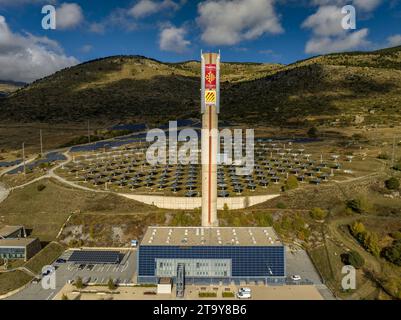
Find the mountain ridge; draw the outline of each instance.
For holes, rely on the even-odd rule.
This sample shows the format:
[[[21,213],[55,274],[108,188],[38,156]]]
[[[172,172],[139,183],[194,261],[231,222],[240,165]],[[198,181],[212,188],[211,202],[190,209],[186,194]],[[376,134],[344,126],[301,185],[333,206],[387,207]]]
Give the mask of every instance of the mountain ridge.
[[[356,116],[363,117],[366,124],[377,123],[393,124],[400,121],[401,85],[401,46],[368,52],[337,53],[313,57],[287,65],[263,63],[222,62],[221,119],[226,120],[264,125],[300,125],[340,123],[344,125],[352,123]],[[91,60],[36,81],[0,100],[0,121],[33,122],[51,122],[56,121],[75,122],[84,121],[88,119],[107,122],[165,122],[172,119],[199,117],[200,62],[195,60],[173,63],[167,63],[137,55],[125,56],[120,55]]]

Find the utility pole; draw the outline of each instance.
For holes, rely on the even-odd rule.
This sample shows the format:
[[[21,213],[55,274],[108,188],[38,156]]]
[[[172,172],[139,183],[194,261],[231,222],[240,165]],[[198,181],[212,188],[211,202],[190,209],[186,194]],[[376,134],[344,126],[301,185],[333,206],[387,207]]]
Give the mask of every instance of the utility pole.
[[[25,155],[25,142],[23,142],[22,145],[22,150],[23,166],[23,173],[24,175],[26,174],[26,170]]]
[[[42,158],[43,156],[43,144],[42,133],[42,129],[40,129],[40,154]]]
[[[392,153],[391,168],[395,167],[394,166],[395,154],[395,146],[396,138],[394,135],[393,140],[393,149]]]
[[[87,128],[88,138],[88,142],[91,143],[90,132],[90,123],[88,119],[87,124]]]

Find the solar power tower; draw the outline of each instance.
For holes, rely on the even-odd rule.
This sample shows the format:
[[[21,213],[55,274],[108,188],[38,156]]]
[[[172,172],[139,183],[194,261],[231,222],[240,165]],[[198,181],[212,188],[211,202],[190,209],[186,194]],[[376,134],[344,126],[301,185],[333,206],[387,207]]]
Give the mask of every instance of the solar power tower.
[[[202,134],[201,143],[202,153],[202,227],[209,227],[218,226],[217,213],[217,164],[218,142],[218,116],[220,104],[220,53],[201,53],[201,66],[202,70],[201,89]]]

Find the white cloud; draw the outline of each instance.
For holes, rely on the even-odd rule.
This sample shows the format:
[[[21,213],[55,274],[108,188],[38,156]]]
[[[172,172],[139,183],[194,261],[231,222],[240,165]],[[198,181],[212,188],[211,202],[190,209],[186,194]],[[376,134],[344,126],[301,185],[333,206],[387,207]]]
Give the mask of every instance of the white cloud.
[[[198,16],[197,21],[202,30],[201,38],[205,42],[211,45],[233,45],[245,40],[249,40],[257,38],[265,34],[278,34],[284,32],[274,8],[274,0],[209,0],[198,4]]]
[[[377,8],[383,1],[384,0],[352,0],[354,1],[346,0],[312,0],[312,4],[320,6],[333,5],[339,6],[343,6],[352,4],[357,8],[355,9],[360,9],[366,12],[369,12]]]
[[[0,0],[0,5],[3,6],[15,6],[31,4],[42,4],[40,3],[47,4],[53,4],[57,1],[55,0]]]
[[[94,33],[103,34],[105,31],[105,27],[106,27],[104,23],[100,23],[96,22],[89,25],[89,31]]]
[[[89,31],[94,33],[103,34],[109,28],[113,28],[117,27],[126,31],[132,31],[138,29],[138,24],[129,13],[128,9],[117,8],[110,13],[106,18],[99,22],[92,23],[89,27]]]
[[[61,69],[77,64],[78,60],[73,57],[66,56],[57,42],[46,37],[36,37],[30,34],[23,35],[14,33],[10,30],[4,17],[0,15],[0,79],[7,80],[30,82],[37,79],[51,74]]]
[[[174,52],[179,53],[185,52],[190,44],[190,41],[186,40],[185,37],[187,33],[186,29],[183,27],[179,28],[172,26],[167,26],[162,29],[160,33],[159,44],[161,50],[166,51],[170,51]]]
[[[342,7],[333,5],[321,5],[315,13],[310,16],[302,23],[302,27],[312,31],[312,38],[306,43],[305,52],[309,54],[321,54],[326,53],[348,51],[366,47],[371,44],[367,39],[369,31],[367,28],[356,31],[350,30],[346,30],[342,28],[342,20],[344,16],[341,12]],[[327,2],[324,0],[314,1],[322,3]]]
[[[74,3],[63,3],[60,7],[56,9],[56,23],[57,29],[69,29],[77,27],[84,19],[84,15],[83,14],[82,9],[78,4]]]
[[[315,35],[326,36],[339,35],[344,33],[341,23],[344,16],[341,12],[341,8],[336,6],[321,6],[316,13],[310,16],[303,22],[302,27],[312,29]]]
[[[387,41],[388,45],[392,47],[399,46],[401,45],[401,34],[395,34],[397,35],[393,35],[387,38]]]
[[[93,47],[92,45],[87,44],[83,46],[82,46],[80,50],[82,53],[90,53],[88,52],[92,51]]]
[[[338,52],[342,52],[356,49],[366,47],[371,43],[365,38],[367,38],[369,30],[365,28],[355,32],[350,33],[335,37],[314,37],[308,41],[306,45],[305,52],[311,54],[321,54]]]
[[[177,3],[171,0],[156,1],[152,0],[140,0],[129,10],[129,14],[135,18],[143,18],[162,11],[167,10],[177,11],[181,6]]]

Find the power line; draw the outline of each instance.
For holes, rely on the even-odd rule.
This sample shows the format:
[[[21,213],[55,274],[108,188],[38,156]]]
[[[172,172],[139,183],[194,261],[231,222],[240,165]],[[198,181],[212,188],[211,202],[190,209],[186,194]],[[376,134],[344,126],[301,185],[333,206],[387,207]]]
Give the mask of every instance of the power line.
[[[23,142],[22,145],[22,150],[23,166],[23,173],[24,175],[26,174],[26,170],[25,155],[25,142]]]
[[[43,156],[43,144],[42,133],[42,129],[40,129],[40,154],[42,158]]]

